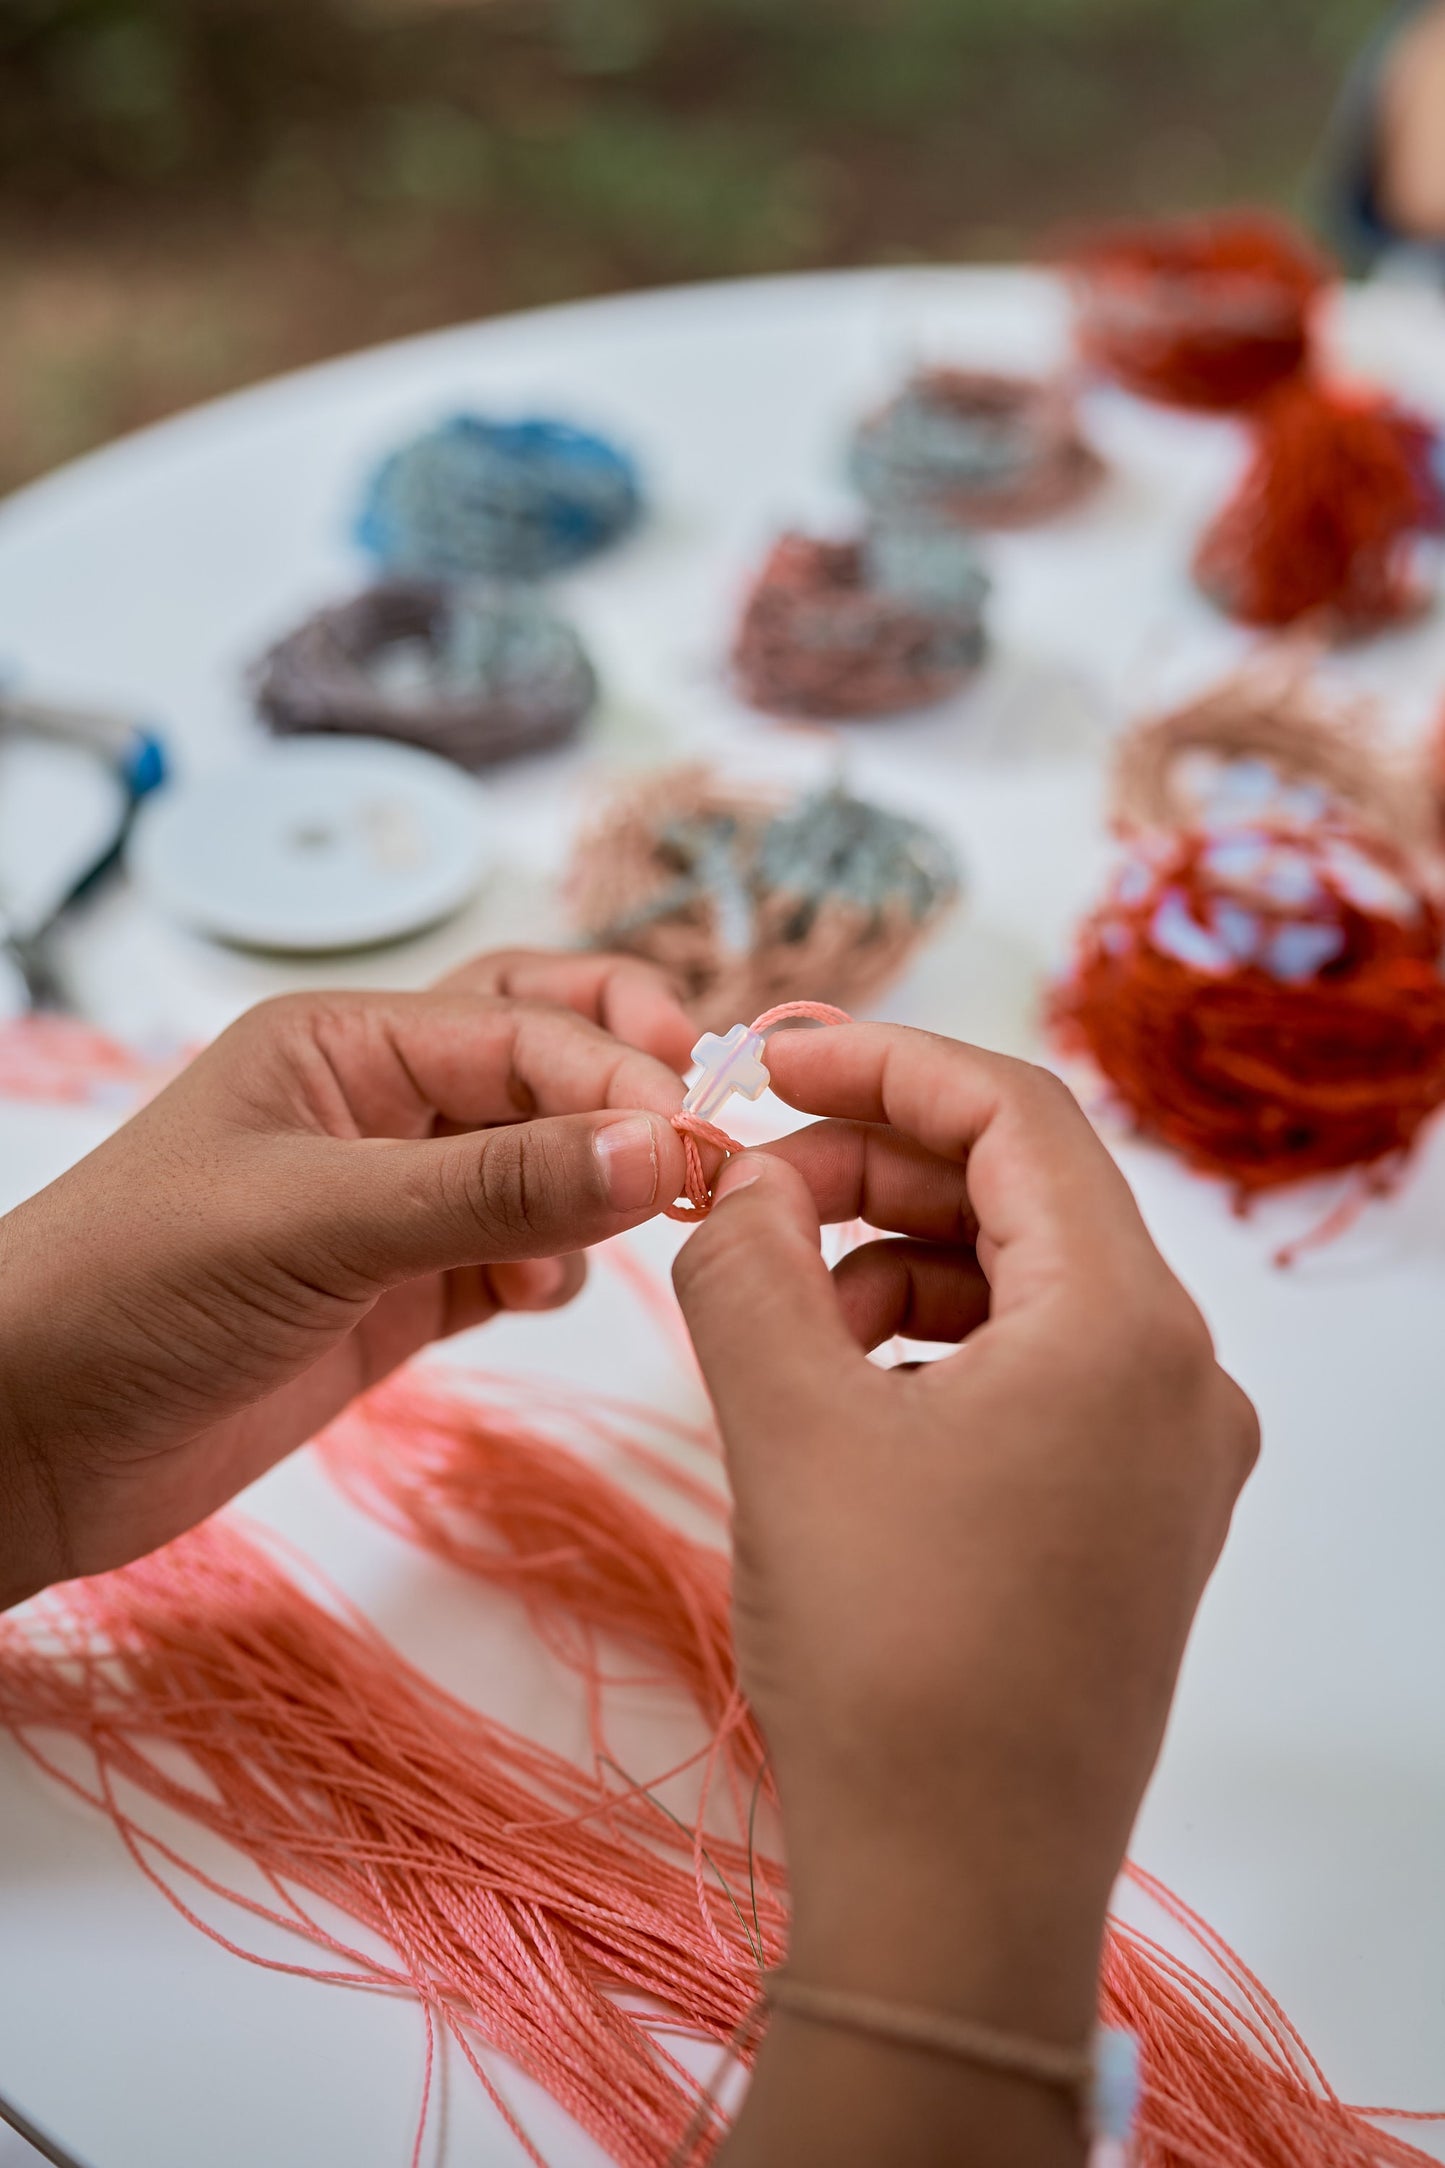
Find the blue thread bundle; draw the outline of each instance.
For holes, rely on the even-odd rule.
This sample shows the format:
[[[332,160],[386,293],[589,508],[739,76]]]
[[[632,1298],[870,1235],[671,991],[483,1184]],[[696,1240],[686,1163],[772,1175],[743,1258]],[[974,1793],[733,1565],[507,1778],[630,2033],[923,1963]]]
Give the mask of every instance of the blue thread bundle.
[[[460,413],[403,446],[383,461],[370,482],[356,531],[359,542],[388,573],[451,581],[485,578],[534,579],[565,570],[612,544],[636,523],[643,509],[639,479],[631,461],[608,441],[555,419],[539,418],[501,421]]]

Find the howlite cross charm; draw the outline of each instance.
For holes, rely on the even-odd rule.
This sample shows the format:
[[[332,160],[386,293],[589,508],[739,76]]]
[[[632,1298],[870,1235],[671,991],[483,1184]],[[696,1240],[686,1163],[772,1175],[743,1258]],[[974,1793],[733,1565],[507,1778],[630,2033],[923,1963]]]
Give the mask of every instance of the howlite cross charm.
[[[684,1101],[683,1111],[705,1121],[713,1121],[732,1093],[754,1101],[770,1086],[770,1074],[761,1057],[766,1047],[762,1036],[739,1022],[724,1035],[704,1034],[691,1051],[702,1072],[691,1086]]]

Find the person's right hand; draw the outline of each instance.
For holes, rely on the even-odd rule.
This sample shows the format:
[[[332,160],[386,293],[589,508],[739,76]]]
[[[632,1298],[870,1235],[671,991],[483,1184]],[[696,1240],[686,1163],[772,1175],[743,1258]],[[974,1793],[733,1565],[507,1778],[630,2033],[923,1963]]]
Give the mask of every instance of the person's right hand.
[[[766,1734],[779,1787],[795,1904],[790,1968],[810,1983],[867,1992],[1073,2043],[1090,2032],[1107,1898],[1159,1747],[1188,1631],[1258,1445],[1253,1409],[1216,1364],[1202,1318],[1156,1252],[1123,1179],[1065,1086],[1043,1070],[903,1028],[860,1025],[778,1034],[768,1048],[774,1089],[795,1107],[834,1118],[728,1163],[710,1217],[677,1259],[676,1286],[722,1426],[736,1501],[736,1635],[741,1678]],[[819,1223],[858,1217],[905,1239],[868,1242],[828,1273],[819,1254]],[[916,1368],[882,1370],[864,1355],[894,1335],[964,1344],[955,1354]]]

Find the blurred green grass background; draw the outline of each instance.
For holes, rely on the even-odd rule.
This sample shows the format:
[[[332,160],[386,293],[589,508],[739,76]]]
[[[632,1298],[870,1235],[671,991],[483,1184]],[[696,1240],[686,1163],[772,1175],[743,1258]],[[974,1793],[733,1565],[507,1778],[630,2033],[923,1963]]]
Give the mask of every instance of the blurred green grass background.
[[[124,429],[263,374],[442,322],[627,286],[824,264],[1017,256],[1067,219],[1252,198],[1302,208],[1312,157],[1344,66],[1383,11],[1377,0],[0,0],[0,487],[9,487]]]

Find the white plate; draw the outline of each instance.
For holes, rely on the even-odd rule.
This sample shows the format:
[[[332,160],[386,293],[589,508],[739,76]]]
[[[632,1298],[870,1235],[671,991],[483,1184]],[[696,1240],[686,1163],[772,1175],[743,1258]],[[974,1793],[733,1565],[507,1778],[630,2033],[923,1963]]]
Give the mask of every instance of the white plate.
[[[330,737],[278,745],[238,767],[177,784],[142,810],[128,848],[129,869],[156,907],[196,929],[247,947],[297,952],[349,949],[396,938],[447,918],[477,889],[488,859],[482,791],[462,770],[427,752],[374,739]]]

